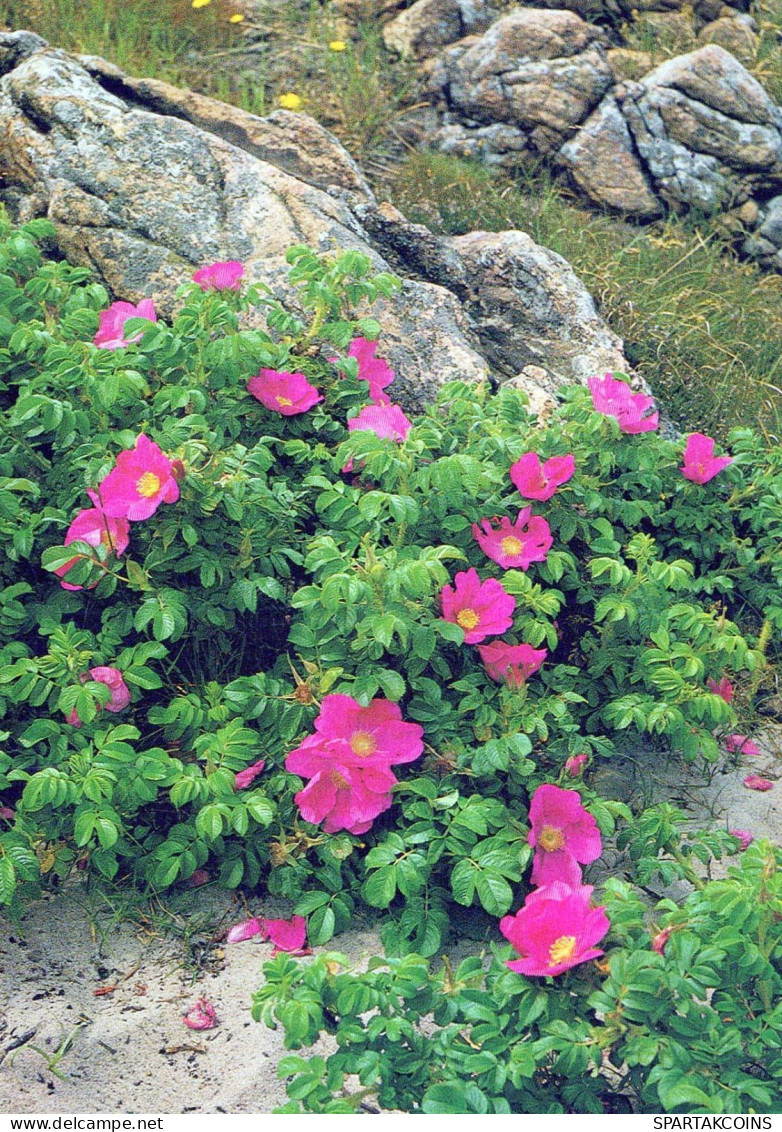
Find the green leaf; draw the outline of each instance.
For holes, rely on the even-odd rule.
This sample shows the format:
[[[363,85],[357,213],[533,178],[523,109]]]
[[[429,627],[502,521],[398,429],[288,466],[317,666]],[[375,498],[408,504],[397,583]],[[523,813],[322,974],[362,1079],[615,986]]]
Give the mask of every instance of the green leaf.
[[[421,1104],[422,1112],[426,1114],[464,1114],[474,1111],[469,1107],[465,1092],[465,1085],[452,1083],[450,1084],[439,1084],[428,1087]]]
[[[16,871],[13,863],[6,855],[0,858],[0,904],[10,904],[14,895],[16,884]]]
[[[404,680],[401,675],[395,671],[388,669],[380,669],[376,674],[380,685],[386,697],[391,701],[398,702],[405,695],[406,685]]]
[[[513,892],[507,881],[499,874],[486,869],[478,875],[476,885],[479,899],[487,913],[493,916],[504,916],[509,910],[513,901]]]
[[[308,919],[307,928],[307,938],[310,945],[315,946],[322,945],[332,938],[335,928],[335,913],[330,906],[324,905],[314,910]]]
[[[451,875],[451,886],[455,900],[465,906],[470,906],[473,901],[476,887],[478,868],[472,860],[464,859],[456,864]]]
[[[363,888],[364,897],[371,906],[379,908],[385,908],[389,906],[396,893],[396,870],[392,864],[378,869],[365,881]]]

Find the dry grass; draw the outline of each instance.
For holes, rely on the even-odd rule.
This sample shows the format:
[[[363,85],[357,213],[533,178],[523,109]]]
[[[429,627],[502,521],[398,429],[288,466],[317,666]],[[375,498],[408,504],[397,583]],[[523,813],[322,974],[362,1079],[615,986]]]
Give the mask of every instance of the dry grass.
[[[404,165],[387,187],[396,204],[410,216],[442,232],[458,233],[477,228],[496,230],[517,226],[567,259],[594,296],[604,317],[625,340],[627,355],[682,426],[723,436],[735,424],[759,425],[771,440],[782,435],[782,276],[765,274],[752,264],[736,260],[710,223],[689,226],[677,219],[641,229],[590,213],[571,201],[541,173],[525,183],[512,184],[484,168],[440,156],[418,154]]]

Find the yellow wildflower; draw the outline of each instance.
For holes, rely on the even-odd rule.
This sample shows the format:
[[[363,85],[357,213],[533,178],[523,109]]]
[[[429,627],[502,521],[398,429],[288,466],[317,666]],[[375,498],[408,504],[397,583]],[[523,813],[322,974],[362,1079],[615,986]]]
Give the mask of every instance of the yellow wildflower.
[[[244,21],[244,15],[240,13],[235,13],[229,17],[229,23],[237,24]]]
[[[279,103],[282,108],[294,111],[301,109],[303,103],[301,97],[294,93],[285,93],[279,96]]]
[[[199,9],[207,6],[212,0],[191,0],[191,5],[193,9]]]
[[[330,51],[337,52],[342,52],[347,49],[347,45],[345,41],[339,40],[331,40],[328,45]]]

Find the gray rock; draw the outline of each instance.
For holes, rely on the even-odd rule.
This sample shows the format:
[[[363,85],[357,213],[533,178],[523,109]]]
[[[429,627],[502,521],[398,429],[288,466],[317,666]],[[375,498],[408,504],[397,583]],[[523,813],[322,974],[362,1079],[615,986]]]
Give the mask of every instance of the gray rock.
[[[701,207],[709,211],[741,204],[759,188],[782,182],[782,117],[761,86],[730,54],[717,45],[709,45],[689,54],[666,62],[635,84],[626,83],[616,93],[637,149],[646,166],[657,192],[670,203]]]
[[[240,259],[249,279],[262,281],[295,303],[295,296],[286,291],[285,253],[292,244],[306,243],[324,253],[353,248],[366,252],[377,270],[395,270],[405,278],[401,294],[375,308],[384,330],[381,348],[399,374],[394,394],[409,411],[422,408],[446,379],[482,380],[491,365],[505,378],[530,363],[545,368],[546,390],[608,368],[627,368],[619,342],[598,318],[591,299],[567,264],[518,231],[443,240],[386,205],[378,205],[337,141],[303,114],[259,119],[151,81],[131,79],[92,59],[86,64],[60,51],[0,34],[0,57],[19,59],[0,81],[0,195],[18,216],[46,215],[54,222],[60,247],[73,262],[90,265],[116,297],[135,301],[150,296],[164,316],[172,312],[177,285],[191,277],[195,268],[213,260]]]
[[[82,56],[81,61],[87,70],[107,90],[119,96],[127,103],[171,117],[181,118],[316,187],[344,189],[366,197],[372,197],[370,188],[357,164],[335,137],[310,116],[280,109],[263,118],[221,101],[157,80],[129,76],[114,65],[98,57]]]
[[[566,10],[517,9],[497,22],[482,36],[470,36],[444,51],[432,68],[429,83],[447,111],[446,124],[457,120],[466,129],[503,123],[526,134],[532,148],[542,153],[555,152],[598,104],[614,80],[604,52],[605,33]]]
[[[743,242],[742,249],[744,254],[757,259],[766,267],[778,271],[782,270],[782,194],[766,202],[760,211],[756,230]]]
[[[460,259],[469,287],[463,304],[479,331],[484,352],[496,369],[507,372],[520,372],[532,365],[547,372],[547,381],[537,382],[552,396],[566,372],[575,380],[585,380],[597,372],[626,368],[621,340],[609,330],[596,311],[593,300],[563,257],[535,243],[528,235],[518,230],[496,233],[474,232],[446,241]]]
[[[659,216],[662,211],[661,203],[652,190],[630,135],[627,124],[612,96],[608,95],[588,119],[574,138],[563,146],[558,155],[559,161],[566,166],[581,189],[596,203],[645,219]]]
[[[486,0],[417,0],[412,6],[404,10],[385,26],[382,33],[386,46],[404,56],[419,59],[429,58],[442,47],[466,36],[483,31],[499,16],[499,8]]]
[[[679,90],[685,95],[727,116],[744,122],[762,125],[774,125],[779,123],[779,112],[759,82],[728,52],[716,44],[711,44],[694,52],[668,60],[644,77],[641,84],[648,89],[663,87]]]

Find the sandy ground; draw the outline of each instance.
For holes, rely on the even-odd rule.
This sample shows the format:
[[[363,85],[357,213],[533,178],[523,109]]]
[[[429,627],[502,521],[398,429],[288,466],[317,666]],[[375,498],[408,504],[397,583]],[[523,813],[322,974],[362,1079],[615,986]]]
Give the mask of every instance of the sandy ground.
[[[0,1113],[96,1113],[267,1113],[286,1100],[284,1084],[276,1079],[276,1066],[284,1050],[282,1034],[251,1020],[251,997],[262,981],[261,965],[271,955],[271,945],[254,939],[235,945],[213,944],[210,936],[245,916],[229,895],[198,888],[180,898],[177,935],[152,933],[139,922],[114,922],[104,903],[80,884],[32,904],[18,929],[4,922],[0,945]],[[358,964],[379,951],[378,937],[370,929],[358,929],[342,936],[332,945]],[[197,1032],[184,1027],[182,1017],[201,995],[213,1003],[220,1023],[214,1030]],[[57,1063],[58,1078],[36,1046],[50,1057],[71,1034],[72,1046]],[[210,927],[195,932],[187,945],[179,932],[191,916]],[[282,914],[284,909],[266,905],[267,915]],[[106,986],[117,986],[111,994],[95,994]]]
[[[75,883],[31,905],[18,926],[0,920],[0,1113],[267,1113],[285,1100],[284,1084],[276,1079],[276,1065],[283,1051],[282,1037],[250,1019],[251,996],[262,980],[261,967],[272,946],[255,939],[231,946],[213,942],[216,933],[245,916],[233,896],[202,887],[172,898],[159,919],[144,922],[112,909],[88,886]],[[744,828],[782,844],[782,726],[765,733],[761,755],[716,770],[709,779],[682,771],[681,764],[661,762],[651,768],[646,759],[607,768],[599,774],[603,794],[624,799],[640,792],[646,802],[663,796],[723,828]],[[328,945],[359,964],[381,950],[371,923],[360,924]],[[182,1017],[201,995],[214,1003],[220,1023],[214,1031],[196,1032],[185,1028]],[[758,794],[741,785],[747,773],[758,773],[776,781],[774,790]],[[46,1064],[70,1035],[71,1046],[54,1065],[61,1077]],[[270,904],[250,909],[271,916],[288,914],[287,908]],[[117,989],[99,996],[94,992],[113,985]],[[166,919],[176,930],[164,931]]]

